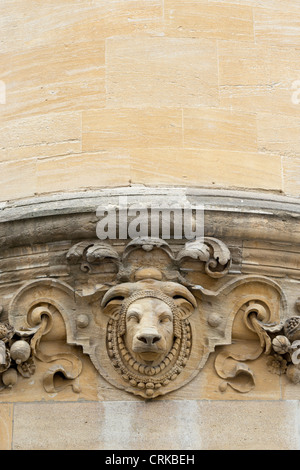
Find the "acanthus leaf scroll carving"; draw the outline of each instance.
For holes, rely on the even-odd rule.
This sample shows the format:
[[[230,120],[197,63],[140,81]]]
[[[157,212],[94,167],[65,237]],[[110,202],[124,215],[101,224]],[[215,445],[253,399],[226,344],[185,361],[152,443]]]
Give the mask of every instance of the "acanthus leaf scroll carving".
[[[150,267],[157,267],[157,274],[161,279],[167,272],[170,277],[170,265],[173,267],[174,275],[179,281],[184,283],[184,269],[183,264],[186,259],[194,259],[204,264],[206,273],[212,277],[218,278],[224,276],[228,273],[231,263],[231,255],[229,250],[223,242],[217,239],[210,237],[205,237],[202,239],[186,243],[185,248],[181,250],[175,255],[168,243],[164,240],[156,238],[141,237],[132,240],[126,246],[122,255],[109,245],[99,241],[86,241],[75,244],[67,253],[67,259],[69,263],[75,265],[80,263],[80,269],[85,272],[90,272],[105,259],[110,261],[116,265],[117,269],[117,280],[129,280],[132,274],[137,275],[137,262],[132,255],[137,251],[141,250],[145,253],[151,253],[150,260]],[[143,268],[149,263],[144,255],[143,262]],[[166,259],[162,261],[158,259],[163,252]],[[155,249],[160,252],[158,257],[155,260]]]
[[[170,393],[187,384],[201,371],[211,353],[215,353],[214,369],[220,380],[220,391],[225,392],[228,386],[241,393],[247,393],[255,387],[256,380],[251,368],[251,362],[264,355],[268,358],[266,371],[282,371],[295,383],[300,382],[300,335],[292,338],[292,331],[300,329],[297,316],[283,323],[280,319],[289,317],[286,299],[280,285],[265,276],[251,275],[230,275],[232,259],[229,248],[220,240],[210,237],[190,242],[176,250],[163,239],[144,237],[132,240],[124,247],[94,240],[80,241],[68,250],[66,259],[75,283],[46,278],[25,283],[14,296],[9,307],[8,324],[14,333],[21,332],[21,339],[29,345],[31,359],[18,364],[25,377],[32,363],[32,372],[39,361],[50,365],[43,377],[44,388],[49,393],[60,391],[55,385],[55,374],[62,374],[75,393],[80,391],[78,380],[82,371],[81,360],[70,352],[48,354],[43,348],[44,341],[55,328],[55,323],[60,317],[65,329],[65,343],[80,348],[88,355],[99,374],[113,386],[146,399]],[[0,339],[0,368],[5,366],[10,348],[2,348]],[[193,275],[196,271],[202,274],[196,283]]]

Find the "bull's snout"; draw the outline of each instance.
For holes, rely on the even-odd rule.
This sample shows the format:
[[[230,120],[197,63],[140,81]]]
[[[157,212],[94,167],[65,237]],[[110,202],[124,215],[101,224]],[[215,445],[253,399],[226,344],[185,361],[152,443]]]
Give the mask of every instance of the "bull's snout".
[[[144,331],[140,334],[137,337],[138,340],[143,343],[147,345],[147,346],[151,346],[158,342],[161,338],[161,334],[160,336],[157,331],[153,330],[148,330],[150,331]]]

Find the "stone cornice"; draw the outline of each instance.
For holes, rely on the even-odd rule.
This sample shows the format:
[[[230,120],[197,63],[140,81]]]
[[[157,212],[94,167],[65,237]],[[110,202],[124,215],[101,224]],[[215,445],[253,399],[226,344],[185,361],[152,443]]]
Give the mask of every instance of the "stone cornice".
[[[125,187],[73,192],[65,192],[10,201],[0,203],[0,222],[22,218],[28,218],[70,213],[87,212],[94,212],[95,208],[117,198],[121,195],[127,195],[129,203],[135,201],[137,196],[146,202],[151,201],[153,197],[158,198],[169,197],[184,198],[191,202],[201,202],[211,210],[219,210],[223,206],[225,210],[239,210],[252,213],[270,214],[270,211],[285,212],[289,214],[300,215],[300,198],[294,198],[266,192],[187,188],[177,187],[170,187],[158,188],[139,186]]]
[[[134,203],[138,199],[140,203],[146,205],[155,200],[160,202],[165,201],[187,202],[191,204],[203,204],[205,209],[205,233],[209,236],[243,239],[253,239],[298,244],[300,240],[300,230],[299,226],[300,212],[300,199],[287,197],[275,194],[244,191],[219,190],[188,188],[173,188],[124,187],[118,188],[56,194],[28,199],[4,202],[0,206],[0,248],[6,248],[12,246],[18,246],[28,243],[45,242],[54,240],[89,238],[95,235],[96,210],[99,205],[103,207],[116,204],[120,195],[128,196],[128,204]]]

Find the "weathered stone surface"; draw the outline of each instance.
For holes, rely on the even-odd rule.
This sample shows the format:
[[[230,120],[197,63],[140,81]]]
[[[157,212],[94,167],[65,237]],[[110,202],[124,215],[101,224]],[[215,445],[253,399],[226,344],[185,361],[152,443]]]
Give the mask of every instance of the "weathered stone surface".
[[[127,186],[130,180],[130,161],[129,156],[123,151],[112,150],[100,152],[75,154],[59,157],[42,159],[38,159],[36,165],[37,183],[37,193],[51,192],[54,187],[56,191],[73,190],[75,181],[78,188],[96,187]]]
[[[275,116],[268,113],[263,115],[262,113],[258,115],[257,123],[258,129],[258,145],[260,150],[276,153],[278,155],[294,157],[300,157],[299,147],[300,139],[297,130],[300,124],[300,120],[294,116],[283,115]],[[299,174],[294,167],[296,181],[299,181]]]
[[[165,0],[165,13],[167,34],[171,36],[188,37],[203,37],[228,40],[231,39],[236,39],[240,41],[254,41],[254,28],[252,10],[251,6],[227,4],[219,2],[214,3],[206,1],[201,2],[186,0],[179,3],[174,0]]]
[[[99,405],[81,402],[80,404],[73,403],[39,404],[33,404],[27,403],[15,405],[14,438],[13,450],[19,450],[28,449],[35,450],[54,449],[65,450],[75,449],[82,450],[88,449],[91,450],[99,448],[99,430],[102,420],[102,414],[99,409]],[[32,431],[28,434],[28,425]],[[47,422],[47,430],[45,431],[45,422]]]
[[[2,54],[0,59],[2,64],[10,63],[10,69],[5,71],[1,78],[9,84],[7,91],[7,100],[9,104],[4,110],[4,116],[8,119],[13,119],[17,117],[38,116],[53,112],[61,113],[72,110],[86,109],[96,105],[101,108],[105,102],[105,44],[103,40],[77,41],[65,42],[62,48],[58,43],[46,42],[42,45],[32,46],[22,51],[13,52]]]
[[[262,274],[266,274],[272,270],[274,276],[279,277],[284,277],[287,275],[292,278],[299,279],[300,273],[299,271],[300,267],[300,256],[299,247],[295,246],[295,247],[290,244],[281,244],[252,241],[245,241],[243,248],[243,253],[242,272],[252,272],[256,271]]]
[[[300,172],[300,158],[296,157],[290,157],[292,158],[284,157],[282,159],[283,172],[284,176],[283,175],[284,181],[283,179],[284,189],[285,193],[291,195],[298,197],[300,190],[300,184],[298,176]]]
[[[0,404],[0,450],[10,450],[12,445],[13,425],[13,404]]]
[[[217,51],[215,41],[191,38],[174,38],[171,34],[170,38],[163,37],[157,38],[112,38],[107,40],[107,72],[106,76],[107,96],[107,106],[115,108],[138,107],[180,107],[189,106],[193,107],[206,106],[216,106],[218,102],[218,82]],[[156,125],[158,131],[161,126],[157,117]],[[121,80],[122,87],[118,86]]]
[[[199,144],[199,148],[178,150],[178,149],[148,149],[142,152],[138,149],[131,150],[132,160],[131,178],[133,183],[154,184],[159,180],[165,184],[173,184],[199,186],[199,184],[206,185],[213,185],[220,188],[226,185],[237,188],[244,188],[246,179],[248,186],[253,188],[270,189],[281,191],[281,160],[278,155],[252,152],[214,149],[207,149],[205,143],[201,144],[201,139],[205,138],[195,131],[194,137],[191,129],[190,139]],[[228,146],[237,147],[236,143],[228,143]],[[219,139],[215,139],[215,145],[217,148]]]
[[[75,403],[16,404],[14,418],[14,450],[72,449],[151,450],[229,450],[233,448],[237,450],[298,450],[298,430],[297,401],[266,401],[248,402],[191,401],[155,402],[141,403],[137,402]],[[172,415],[172,432],[170,431],[169,419]],[[42,424],[47,420],[47,428]],[[28,434],[28,425],[32,431]]]
[[[1,186],[2,200],[18,199],[34,195],[36,192],[36,159],[26,159],[21,161],[0,163],[0,182]],[[20,179],[20,175],[22,175],[21,181]]]
[[[280,170],[278,164],[279,158],[298,156],[298,98],[299,64],[297,47],[299,32],[298,21],[299,7],[295,1],[197,1],[150,0],[110,1],[81,2],[69,16],[69,2],[57,2],[51,7],[45,4],[37,11],[33,2],[5,2],[1,19],[1,79],[6,87],[6,103],[1,105],[1,137],[0,156],[2,180],[0,199],[4,200],[71,189],[130,184],[129,180],[137,184],[186,184],[249,189],[284,191],[289,195],[298,196],[299,170],[292,161],[283,159]],[[101,172],[87,171],[81,179],[76,169],[79,162],[89,160],[97,167],[104,162],[98,153],[112,150],[123,158],[128,158],[130,176],[117,170],[114,161]],[[153,174],[148,168],[156,166],[156,154],[161,147],[171,153],[175,161]],[[199,149],[199,158],[189,157],[191,149]],[[202,158],[202,150],[220,152],[218,156],[209,154]],[[20,168],[25,168],[26,178],[21,178]],[[56,177],[54,173],[56,157],[58,168]],[[200,158],[202,163],[201,172],[197,164]],[[241,152],[229,156],[228,151]],[[245,159],[252,161],[245,168]],[[188,167],[190,174],[181,172]],[[232,168],[232,160],[239,169]],[[48,162],[38,159],[48,157]]]
[[[259,7],[254,9],[255,21],[255,36],[258,42],[267,44],[283,46],[298,46],[300,39],[300,25],[296,2],[290,2],[286,6],[283,1],[280,9],[272,8],[268,7],[273,5],[266,5],[268,8],[263,8]],[[295,9],[295,14],[293,15],[291,10]],[[262,3],[261,6],[265,6]]]
[[[34,157],[58,155],[78,151],[80,147],[81,133],[81,118],[79,113],[50,113],[49,114],[8,121],[2,125],[0,133],[1,145],[0,161],[16,160],[16,166],[18,161],[27,160],[31,161]]]
[[[292,161],[283,159],[281,169],[277,163],[281,157],[297,157],[299,153],[298,125],[299,105],[299,56],[297,46],[299,39],[299,6],[296,1],[205,0],[197,1],[152,0],[102,1],[95,2],[81,1],[70,16],[70,4],[67,0],[43,5],[37,10],[34,2],[4,2],[0,23],[1,56],[0,61],[0,80],[6,91],[5,100],[0,99],[1,117],[0,173],[2,174],[0,200],[58,192],[62,190],[136,184],[183,185],[281,191],[288,195],[298,196],[299,171]],[[114,154],[128,159],[128,168],[117,171],[113,155],[111,168],[101,157],[102,153],[113,149]],[[174,155],[171,165],[159,162],[161,172],[152,173],[148,168],[157,166],[157,158],[164,162],[163,151],[158,158],[158,149],[165,149]],[[186,157],[194,149],[200,150],[198,156]],[[21,175],[20,168],[25,168],[26,182]],[[79,163],[82,170],[80,179],[77,170]],[[98,169],[94,173],[89,162]],[[56,158],[58,169],[54,174]],[[103,162],[102,172],[97,171]],[[219,153],[207,154],[202,151]]]
[[[182,114],[181,110],[168,108],[162,109],[155,108],[151,109],[133,109],[127,108],[117,110],[109,109],[83,112],[82,119],[82,139],[83,151],[97,151],[109,148],[155,148],[163,148],[182,145]]]
[[[162,0],[131,0],[125,3],[121,0],[101,0],[94,3],[84,1],[77,5],[72,15],[70,15],[70,4],[68,0],[58,1],[53,4],[43,4],[37,11],[35,2],[29,0],[26,4],[18,2],[5,2],[5,13],[1,17],[1,42],[3,46],[3,52],[9,52],[13,50],[23,51],[25,38],[27,46],[41,46],[48,44],[60,46],[63,40],[67,44],[82,43],[104,39],[110,36],[146,33],[157,33],[161,30],[163,14],[163,5]],[[25,20],[21,23],[19,21],[21,16]],[[11,34],[7,35],[8,30]]]
[[[299,77],[298,53],[294,48],[280,47],[267,47],[259,42],[258,43],[231,41],[221,41],[219,45],[219,69],[220,103],[222,107],[246,112],[261,113],[269,113],[280,119],[284,119],[285,115],[298,116],[298,105],[292,102],[292,85]]]
[[[239,450],[259,450],[263,449],[274,450],[293,450],[298,449],[298,418],[297,414],[298,404],[294,401],[278,402],[280,401],[263,401],[243,402],[217,402],[201,403],[199,408],[203,415],[203,427],[202,448],[212,450],[232,449],[232,442],[234,442],[234,449]]]
[[[202,108],[185,109],[183,108],[184,148],[195,148],[211,150],[213,149],[249,152],[257,150],[256,133],[257,126],[255,115],[251,114],[237,113],[229,113],[223,109]],[[239,159],[242,165],[242,159]]]

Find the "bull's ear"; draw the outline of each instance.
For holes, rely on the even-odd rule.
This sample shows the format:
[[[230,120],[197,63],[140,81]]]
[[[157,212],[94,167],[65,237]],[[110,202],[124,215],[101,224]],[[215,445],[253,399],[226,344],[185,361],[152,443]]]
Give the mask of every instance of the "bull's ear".
[[[196,307],[189,302],[189,301],[184,298],[180,297],[173,299],[178,309],[179,317],[180,320],[183,320],[187,318],[194,312],[195,308]]]
[[[116,320],[119,316],[122,305],[122,303],[124,299],[119,299],[121,298],[117,299],[113,299],[107,303],[103,309],[103,312],[107,315],[114,320]]]

